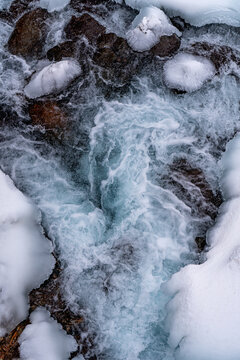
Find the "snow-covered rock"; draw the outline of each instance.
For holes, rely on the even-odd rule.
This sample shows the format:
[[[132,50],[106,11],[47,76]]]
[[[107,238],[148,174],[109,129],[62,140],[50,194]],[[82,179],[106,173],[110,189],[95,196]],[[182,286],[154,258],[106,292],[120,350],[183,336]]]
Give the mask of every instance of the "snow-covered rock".
[[[67,335],[60,324],[52,318],[51,319],[50,314],[46,309],[39,307],[30,315],[31,324],[25,328],[19,339],[20,349],[20,359],[25,360],[65,360],[69,359],[70,354],[77,349],[77,344],[75,340],[71,335]]]
[[[126,4],[136,9],[140,9],[149,6],[163,7],[169,16],[179,15],[183,18],[189,23],[195,26],[201,26],[212,23],[224,23],[233,26],[240,26],[240,4],[239,0],[203,0],[199,1],[187,0],[125,0]]]
[[[36,288],[50,276],[55,261],[51,253],[51,243],[43,235],[42,230],[39,224],[39,215],[31,203],[14,185],[11,179],[0,170],[0,201],[1,205],[0,210],[0,337],[12,329],[27,316],[28,306],[28,293],[34,288]]]
[[[81,74],[81,68],[77,62],[73,60],[63,60],[44,67],[42,70],[33,75],[31,80],[28,85],[24,89],[25,95],[29,98],[35,98],[39,97],[63,90],[66,87],[77,77]]]
[[[167,61],[164,65],[164,80],[166,84],[169,88],[181,90],[181,91],[192,92],[197,90],[201,88],[206,81],[211,79],[215,75],[216,71],[214,64],[207,58],[186,53],[179,53],[173,58]]]
[[[169,281],[166,288],[172,299],[168,305],[168,313],[167,322],[170,333],[169,344],[176,349],[176,360],[236,360],[240,358],[240,344],[239,340],[240,326],[240,314],[239,310],[240,298],[240,180],[240,163],[239,159],[240,147],[240,136],[238,135],[228,146],[222,161],[223,174],[221,183],[226,201],[221,208],[215,225],[208,234],[207,239],[210,249],[206,256],[206,260],[203,264],[186,266]]]
[[[146,7],[140,10],[140,13],[136,17],[131,25],[131,29],[127,32],[126,37],[129,44],[133,50],[141,52],[146,51],[150,49],[159,42],[161,36],[166,35],[171,35],[175,32],[179,37],[182,33],[175,27],[171,23],[169,19],[162,10],[152,6],[153,7]]]

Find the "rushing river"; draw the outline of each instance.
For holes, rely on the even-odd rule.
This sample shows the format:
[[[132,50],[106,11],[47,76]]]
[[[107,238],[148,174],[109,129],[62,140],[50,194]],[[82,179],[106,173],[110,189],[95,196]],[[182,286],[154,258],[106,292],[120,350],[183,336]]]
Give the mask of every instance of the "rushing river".
[[[132,80],[131,86],[125,94],[113,93],[108,100],[104,97],[92,73],[87,87],[76,84],[62,96],[69,109],[69,121],[73,129],[62,141],[58,139],[47,141],[43,130],[34,128],[25,112],[26,105],[22,90],[33,64],[9,54],[4,46],[13,27],[1,21],[0,105],[9,108],[9,117],[2,121],[0,132],[0,168],[11,177],[19,188],[37,204],[43,215],[43,225],[49,237],[54,243],[58,255],[64,267],[62,286],[64,295],[72,310],[81,313],[85,319],[84,327],[80,329],[81,337],[89,340],[89,349],[86,359],[95,355],[97,359],[112,360],[173,360],[173,351],[168,346],[168,334],[165,328],[166,304],[169,300],[160,286],[184,265],[199,262],[199,256],[195,242],[196,236],[204,236],[206,231],[213,223],[208,211],[209,204],[202,198],[200,207],[207,211],[199,210],[199,189],[186,178],[179,175],[178,188],[171,175],[176,164],[183,161],[196,169],[200,169],[215,196],[219,191],[219,160],[227,142],[239,129],[239,104],[240,88],[237,74],[221,74],[193,94],[176,94],[167,89],[162,81],[162,62],[157,61],[144,67],[142,74]],[[220,44],[227,44],[239,49],[239,30],[222,25],[212,25],[199,28],[190,28],[183,33],[183,44],[195,41],[207,41]],[[61,32],[65,19],[69,19],[68,9],[58,13],[54,28],[47,41],[52,47],[61,37]],[[119,19],[117,32],[124,33],[124,13],[116,13],[114,18],[107,19],[109,28]],[[186,189],[191,199],[187,202],[181,191],[181,185]]]

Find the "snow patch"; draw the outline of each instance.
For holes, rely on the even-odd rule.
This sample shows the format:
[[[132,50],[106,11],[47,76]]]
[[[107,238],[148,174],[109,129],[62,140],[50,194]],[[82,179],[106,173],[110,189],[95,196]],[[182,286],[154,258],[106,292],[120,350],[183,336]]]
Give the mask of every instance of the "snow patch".
[[[58,11],[62,10],[65,6],[69,4],[70,1],[68,0],[40,0],[40,4],[39,2],[40,7],[44,8],[48,10],[48,12]]]
[[[77,349],[77,344],[75,340],[71,335],[67,335],[60,324],[51,317],[49,312],[46,309],[39,307],[30,315],[31,324],[25,328],[19,339],[20,347],[20,359],[25,360],[65,360],[69,359],[70,354]]]
[[[240,4],[239,0],[204,0],[200,1],[184,0],[125,0],[126,4],[136,9],[140,9],[144,7],[149,6],[163,7],[169,16],[173,16],[177,15],[182,17],[189,23],[195,26],[202,26],[207,24],[216,23],[224,23],[233,26],[240,26]]]
[[[167,61],[164,65],[164,80],[166,84],[169,88],[181,90],[181,91],[192,92],[197,90],[201,88],[204,83],[212,78],[215,74],[216,70],[214,64],[209,60],[207,58],[186,53],[179,53],[172,59]]]
[[[29,83],[24,89],[25,95],[29,98],[35,98],[50,94],[55,92],[59,92],[69,85],[75,78],[79,76],[81,72],[81,68],[77,62],[73,60],[63,60],[44,67],[43,69],[34,75]]]
[[[132,24],[131,29],[127,33],[127,39],[128,43],[133,50],[141,52],[146,51],[150,49],[159,42],[161,36],[166,35],[171,35],[175,33],[179,36],[181,36],[181,32],[177,28],[173,26],[168,18],[163,11],[157,8],[152,6],[153,7],[146,7],[140,10],[140,12],[134,20]]]
[[[27,316],[28,306],[28,299],[27,295],[32,289],[37,287],[50,276],[52,270],[54,265],[54,259],[51,254],[51,243],[43,236],[41,227],[38,225],[39,219],[39,215],[31,203],[14,185],[10,178],[0,171],[0,200],[1,204],[0,213],[0,336],[4,336],[6,332],[10,331],[21,321]]]
[[[176,351],[176,359],[181,360],[237,360],[240,356],[239,334],[240,330],[240,314],[239,310],[240,296],[240,284],[239,280],[240,272],[240,188],[239,177],[233,177],[232,175],[240,172],[240,162],[236,161],[240,146],[240,136],[238,135],[228,146],[222,161],[223,174],[222,181],[225,196],[227,200],[221,208],[216,224],[208,234],[207,239],[210,249],[206,257],[206,262],[200,265],[189,265],[173,276],[166,286],[168,292],[173,298],[168,305],[167,325],[170,332],[169,343]],[[230,189],[235,180],[234,192]]]

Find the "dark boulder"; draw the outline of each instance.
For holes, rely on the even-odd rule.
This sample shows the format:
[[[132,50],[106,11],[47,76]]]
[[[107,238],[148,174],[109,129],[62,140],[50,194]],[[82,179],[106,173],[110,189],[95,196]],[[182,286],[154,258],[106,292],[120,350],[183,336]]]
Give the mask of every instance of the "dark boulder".
[[[9,39],[8,44],[8,48],[11,53],[15,55],[19,55],[25,57],[25,58],[32,57],[38,58],[42,53],[46,36],[48,28],[46,22],[49,16],[47,10],[39,8],[37,8],[23,15],[17,22],[14,30]]]
[[[167,36],[165,35],[161,37],[159,42],[151,49],[151,52],[155,55],[161,57],[168,57],[174,55],[178,50],[180,48],[181,42],[180,38],[175,34],[170,35],[172,36]]]
[[[105,27],[100,24],[92,17],[88,14],[85,14],[79,17],[72,16],[72,17],[69,23],[65,26],[64,30],[67,38],[72,40],[76,40],[83,36],[84,36],[91,42],[95,42],[99,36],[103,34],[105,31]]]
[[[59,44],[48,50],[47,54],[47,58],[51,61],[59,61],[63,59],[64,58],[72,57],[74,58],[75,57],[76,49],[76,43],[72,41],[66,41],[64,42]]]
[[[231,62],[235,62],[238,65],[240,65],[240,56],[239,52],[235,50],[228,46],[224,45],[223,46],[219,45],[212,44],[205,42],[199,42],[192,44],[190,48],[187,51],[196,55],[204,56],[211,60],[215,66],[218,72],[222,68],[226,66],[229,66]]]
[[[94,63],[108,70],[108,78],[113,80],[118,79],[123,83],[131,79],[131,78],[136,72],[138,68],[138,60],[136,55],[128,45],[126,40],[112,33],[104,34],[100,36],[97,42],[97,50],[93,57]]]
[[[24,13],[29,7],[33,1],[34,0],[13,0],[13,1],[10,6],[9,10],[8,10],[11,16],[11,18],[16,19]]]

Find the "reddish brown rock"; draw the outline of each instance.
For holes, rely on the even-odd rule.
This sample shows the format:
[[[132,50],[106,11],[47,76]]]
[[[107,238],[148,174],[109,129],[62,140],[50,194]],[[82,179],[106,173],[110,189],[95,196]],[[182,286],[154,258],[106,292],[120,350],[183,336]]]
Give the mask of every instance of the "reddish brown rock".
[[[159,42],[151,49],[151,52],[155,55],[161,57],[168,57],[174,55],[178,50],[180,48],[181,42],[180,38],[175,34],[170,35],[172,36],[163,36],[161,37]]]
[[[73,16],[70,21],[65,27],[64,30],[67,38],[72,40],[76,40],[82,36],[84,36],[91,42],[95,42],[99,36],[105,32],[105,27],[100,24],[92,17],[88,14],[85,14],[80,17],[77,17]]]
[[[63,110],[59,106],[56,102],[52,101],[46,101],[42,102],[38,101],[40,102],[35,102],[29,106],[29,113],[31,118],[34,125],[40,125],[47,130],[51,130],[57,135],[59,135],[66,130],[67,126],[67,119],[65,114]]]
[[[20,55],[26,58],[29,57],[39,57],[42,53],[47,32],[48,27],[47,26],[46,21],[49,16],[47,10],[38,8],[23,15],[17,22],[14,30],[9,39],[8,44],[8,48],[11,53],[15,55]]]

